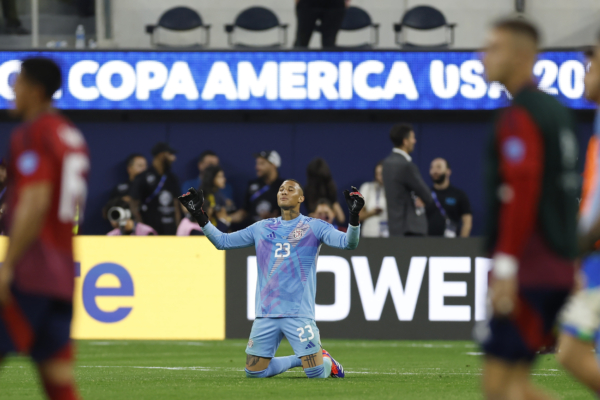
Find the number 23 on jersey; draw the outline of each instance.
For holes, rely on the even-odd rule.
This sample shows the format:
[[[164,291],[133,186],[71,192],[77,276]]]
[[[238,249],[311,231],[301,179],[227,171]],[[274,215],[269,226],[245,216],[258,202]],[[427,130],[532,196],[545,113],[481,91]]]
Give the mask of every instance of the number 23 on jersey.
[[[287,258],[290,254],[290,244],[288,243],[276,243],[275,256],[277,258]]]

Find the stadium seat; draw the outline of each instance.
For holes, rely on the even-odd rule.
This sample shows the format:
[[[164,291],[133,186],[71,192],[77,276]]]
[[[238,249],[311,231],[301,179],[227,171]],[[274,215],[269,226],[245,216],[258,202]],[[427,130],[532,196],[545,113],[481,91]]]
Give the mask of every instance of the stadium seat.
[[[236,18],[234,23],[225,25],[225,30],[228,35],[228,43],[231,47],[238,48],[266,48],[277,49],[285,46],[287,42],[287,32],[288,24],[280,24],[278,17],[273,11],[263,7],[250,7],[241,12]],[[246,30],[258,32],[278,28],[279,36],[279,42],[268,45],[252,45],[236,42],[235,43],[234,32],[236,28],[240,28]]]
[[[210,25],[204,25],[199,13],[192,9],[187,7],[176,7],[170,9],[163,13],[156,25],[146,25],[146,32],[151,36],[151,43],[153,47],[194,47],[201,48],[208,47],[210,39]],[[179,46],[161,43],[158,37],[158,27],[165,30],[182,32],[196,29],[200,29],[204,31],[204,40],[200,42]]]
[[[393,25],[395,33],[395,41],[401,48],[418,48],[441,49],[450,47],[454,41],[454,33],[455,23],[448,23],[442,12],[435,8],[430,6],[417,6],[407,11],[403,17],[401,23]],[[420,30],[431,30],[444,27],[446,30],[446,41],[442,43],[431,45],[420,45],[407,42],[404,27]]]
[[[370,28],[371,37],[369,42],[361,44],[348,46],[335,46],[339,48],[354,49],[367,49],[375,47],[379,41],[379,24],[373,23],[369,14],[362,8],[352,6],[347,8],[341,28],[342,31],[354,31],[366,28]],[[315,28],[319,33],[321,27],[319,23]]]

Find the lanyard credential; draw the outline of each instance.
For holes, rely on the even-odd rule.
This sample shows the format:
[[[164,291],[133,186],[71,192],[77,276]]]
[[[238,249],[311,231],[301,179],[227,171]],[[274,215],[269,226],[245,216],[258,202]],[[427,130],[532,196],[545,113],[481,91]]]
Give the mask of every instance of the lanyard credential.
[[[146,198],[144,202],[146,206],[147,205],[154,199],[163,188],[167,177],[166,175],[163,175],[160,180],[157,186],[151,195]]]
[[[267,191],[269,190],[270,186],[271,185],[265,185],[260,189],[253,193],[253,194],[250,198],[251,203]]]
[[[435,191],[432,191],[432,197],[436,206],[437,207],[444,218],[447,219],[447,214],[445,210],[442,206],[439,200]]]

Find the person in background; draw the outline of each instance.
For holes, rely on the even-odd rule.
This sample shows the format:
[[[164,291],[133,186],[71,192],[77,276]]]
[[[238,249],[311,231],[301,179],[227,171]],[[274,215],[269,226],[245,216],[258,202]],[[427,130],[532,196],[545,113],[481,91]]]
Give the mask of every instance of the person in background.
[[[596,46],[586,52],[589,67],[584,79],[585,89],[585,98],[595,103],[597,107],[593,134],[589,141],[586,154],[579,223],[579,250],[581,261],[578,273],[578,286],[561,312],[561,333],[559,339],[559,350],[556,354],[557,359],[567,371],[594,393],[600,394],[600,361],[597,356],[600,339],[600,251],[598,244],[600,237],[600,190],[598,186],[600,179],[600,107],[600,57],[600,31],[596,38]]]
[[[226,186],[226,177],[220,166],[209,166],[204,170],[201,189],[203,190],[205,201],[203,207],[213,225],[217,227],[223,232],[227,232],[231,223],[231,218],[228,216],[226,208],[226,200],[221,191]]]
[[[434,201],[426,207],[428,222],[428,236],[442,236],[452,238],[459,236],[464,238],[469,237],[472,227],[472,216],[470,203],[466,193],[450,184],[450,176],[452,172],[447,161],[443,158],[436,158],[431,162],[430,171],[430,175],[433,182],[432,197]]]
[[[312,34],[315,29],[317,20],[320,20],[321,41],[323,49],[335,47],[337,35],[342,25],[347,7],[348,7],[350,0],[296,0],[297,31],[294,47],[299,48],[308,48]]]
[[[131,186],[133,182],[135,177],[139,174],[143,172],[147,169],[147,161],[144,155],[137,153],[129,155],[126,161],[126,168],[128,176],[128,181],[119,184],[114,187],[110,195],[110,199],[121,198],[129,202],[131,199],[130,194]]]
[[[309,215],[313,217],[319,200],[326,198],[332,205],[336,220],[342,225],[345,221],[345,215],[337,199],[337,187],[333,179],[331,171],[326,161],[322,158],[315,158],[308,164],[307,171],[307,182],[304,189],[305,197],[305,205]]]
[[[390,139],[394,146],[392,152],[382,163],[382,172],[388,212],[388,224],[390,236],[425,236],[427,232],[427,220],[424,207],[433,201],[430,190],[424,182],[417,166],[413,163],[410,155],[414,150],[416,143],[415,132],[410,124],[397,124],[390,130]]]
[[[323,198],[318,201],[314,214],[314,218],[320,219],[327,222],[332,225],[336,229],[345,232],[347,231],[347,229],[339,227],[335,219],[335,213],[332,204],[327,198]]]
[[[361,230],[362,237],[389,237],[389,233],[387,215],[387,204],[385,196],[385,192],[382,173],[382,161],[375,166],[374,177],[374,181],[370,182],[366,182],[360,187],[359,191],[363,196],[365,200],[365,206],[361,211],[359,216],[362,225]]]
[[[177,178],[171,171],[171,165],[176,159],[175,151],[166,142],[156,143],[152,150],[153,160],[151,166],[145,171],[135,177],[131,190],[131,208],[134,218],[138,222],[142,222],[152,227],[160,235],[175,235],[181,219],[181,209],[177,200],[180,186]]]
[[[157,235],[156,231],[151,227],[140,222],[135,222],[132,217],[129,203],[119,198],[113,198],[106,204],[105,208],[106,214],[111,224],[114,229],[107,233],[107,236],[119,236],[123,235],[140,236]]]
[[[19,17],[17,8],[17,4],[16,0],[1,0],[2,11],[4,18],[5,23],[3,33],[11,35],[28,35],[31,33],[27,29],[23,28]]]
[[[202,176],[206,168],[210,166],[220,166],[220,160],[217,154],[211,150],[206,150],[199,155],[197,165],[199,173],[197,177],[185,181],[181,187],[181,193],[187,193],[190,187],[198,189],[202,186]],[[233,187],[228,183],[226,183],[225,187],[220,190],[227,202],[227,212],[233,212],[236,208],[233,199]]]
[[[245,200],[245,207],[230,215],[233,223],[239,224],[240,228],[247,226],[255,222],[265,219],[278,217],[280,213],[277,203],[277,193],[284,180],[279,177],[278,169],[281,165],[281,158],[277,151],[273,150],[269,151],[263,151],[254,155],[256,160],[255,166],[256,170],[257,178],[249,182],[246,193]]]
[[[6,196],[7,186],[7,171],[6,162],[4,158],[0,158],[0,235],[4,232],[2,220],[4,215],[5,207]]]

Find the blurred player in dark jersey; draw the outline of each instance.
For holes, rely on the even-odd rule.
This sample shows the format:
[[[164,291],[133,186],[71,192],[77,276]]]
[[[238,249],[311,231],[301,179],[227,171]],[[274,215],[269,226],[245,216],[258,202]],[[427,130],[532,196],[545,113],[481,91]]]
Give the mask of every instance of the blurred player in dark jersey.
[[[539,37],[537,29],[525,20],[506,19],[495,23],[490,32],[485,51],[484,63],[488,81],[501,83],[513,97],[510,106],[500,111],[495,123],[494,132],[487,156],[487,181],[488,219],[487,247],[493,258],[490,294],[493,311],[488,325],[480,339],[485,353],[483,383],[486,399],[552,399],[530,383],[531,368],[537,352],[543,348],[553,345],[557,315],[570,292],[574,279],[573,259],[576,253],[576,226],[578,175],[575,170],[578,152],[573,120],[568,110],[553,97],[536,89],[532,72],[537,56]]]
[[[589,141],[586,156],[579,224],[579,249],[582,256],[578,291],[571,297],[562,314],[562,330],[557,358],[564,367],[600,397],[600,363],[595,352],[600,342],[600,250],[597,242],[600,238],[600,109],[596,115],[594,134]],[[600,34],[596,47],[587,53],[589,68],[585,78],[585,97],[600,106]]]
[[[61,70],[52,60],[41,58],[32,58],[24,61],[14,86],[15,98],[15,114],[24,122],[12,133],[8,166],[8,179],[7,222],[10,239],[4,263],[0,268],[0,361],[10,353],[16,352],[29,355],[37,365],[42,383],[48,397],[53,400],[69,400],[77,398],[73,372],[73,355],[70,339],[74,282],[74,265],[72,243],[72,230],[77,211],[82,213],[87,190],[87,174],[89,167],[88,150],[83,136],[72,124],[53,109],[52,96],[61,86]]]

